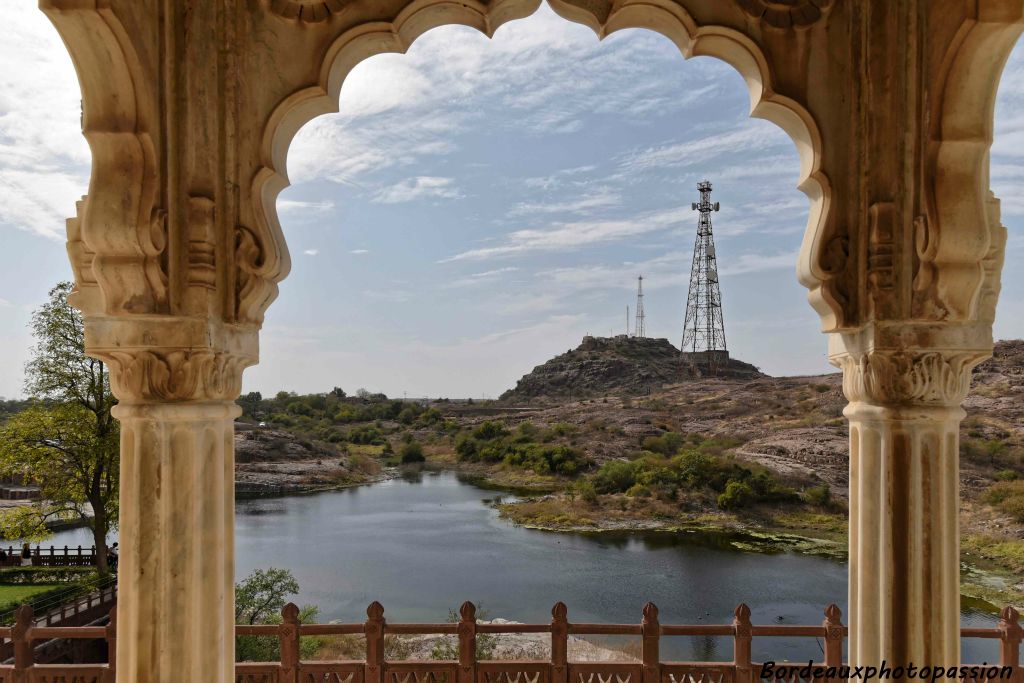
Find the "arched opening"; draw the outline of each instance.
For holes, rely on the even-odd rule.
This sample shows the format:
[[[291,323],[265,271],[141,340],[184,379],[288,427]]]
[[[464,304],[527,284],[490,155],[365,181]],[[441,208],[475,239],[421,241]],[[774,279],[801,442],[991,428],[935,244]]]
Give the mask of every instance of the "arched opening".
[[[624,333],[624,307],[634,305],[637,274],[645,277],[649,335],[680,345],[697,215],[691,208],[700,181],[709,176],[724,210],[714,215],[731,353],[776,375],[816,375],[828,371],[816,318],[793,275],[809,205],[793,188],[806,169],[787,135],[769,122],[750,119],[749,83],[718,59],[681,60],[679,32],[674,41],[625,21],[603,42],[544,6],[528,18],[505,24],[490,39],[465,27],[439,27],[421,35],[401,54],[381,54],[351,65],[340,87],[340,114],[313,120],[291,139],[286,171],[293,184],[277,201],[294,265],[263,325],[260,365],[248,372],[245,391],[319,393],[327,380],[352,394],[358,387],[400,398],[494,399],[535,366],[578,345],[585,334],[609,338]],[[845,601],[843,565],[807,555],[775,558],[730,552],[727,534],[707,533],[723,542],[688,544],[669,532],[597,542],[516,529],[479,501],[489,495],[450,474],[475,468],[493,478],[496,463],[460,461],[455,446],[480,420],[431,403],[453,426],[449,433],[414,422],[408,427],[386,423],[378,428],[397,453],[406,433],[422,443],[439,475],[311,501],[305,514],[260,501],[239,507],[237,573],[240,578],[292,541],[279,531],[310,513],[350,521],[327,542],[300,541],[305,552],[287,552],[305,595],[316,595],[325,619],[359,619],[369,599],[380,599],[391,619],[431,622],[466,599],[483,602],[492,616],[530,622],[545,619],[552,603],[563,600],[578,621],[627,620],[648,598],[659,604],[663,620],[727,622],[740,601],[749,603],[758,619],[816,623],[827,603]],[[612,447],[596,448],[595,419],[579,419],[579,412],[618,413],[608,428],[618,430],[621,413],[671,424],[644,436],[683,431],[686,403],[704,402],[697,389],[648,412],[644,396],[620,391],[550,398],[550,414],[527,420],[540,432],[571,428],[578,436],[551,437],[556,447],[573,449],[599,466],[640,452],[643,438],[611,435]],[[319,423],[319,409],[307,421],[302,396],[266,401],[268,424],[302,426],[347,445],[346,464],[370,452],[358,440],[373,421]],[[567,500],[561,489],[592,477],[541,476],[527,466],[513,465],[494,485],[553,486],[565,514],[612,514]],[[813,395],[831,394],[826,436],[835,448],[835,478],[843,479],[845,436],[838,379],[801,382]],[[722,639],[666,641],[673,656],[688,660],[726,657],[732,647]],[[599,568],[600,575],[577,575],[556,569],[563,543]],[[659,506],[616,490],[603,507],[625,504],[637,520]],[[417,534],[399,514],[377,527],[397,498],[422,510]],[[474,559],[494,556],[484,525],[503,538],[502,570],[487,570]],[[490,420],[518,434],[523,399],[511,412],[494,407]],[[642,579],[642,563],[661,557],[674,580]],[[750,582],[755,562],[773,586],[771,599]],[[742,412],[720,387],[706,403]],[[792,657],[810,656],[813,642],[792,640]],[[364,558],[351,564],[344,548],[367,548]],[[628,582],[636,589],[609,595],[606,586]],[[666,492],[666,508],[681,511],[685,505]],[[413,578],[402,557],[421,557]],[[714,577],[719,589],[697,589],[703,577]],[[311,292],[345,293],[325,303]],[[689,427],[711,439],[716,427]],[[796,571],[784,562],[807,563],[796,582]],[[790,349],[785,359],[773,358],[770,349]],[[785,613],[767,613],[785,601]],[[470,510],[460,518],[450,508]]]

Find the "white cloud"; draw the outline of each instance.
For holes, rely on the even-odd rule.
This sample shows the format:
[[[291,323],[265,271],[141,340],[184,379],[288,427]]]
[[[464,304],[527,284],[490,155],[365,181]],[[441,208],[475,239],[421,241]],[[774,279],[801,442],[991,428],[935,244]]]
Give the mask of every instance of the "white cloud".
[[[4,2],[4,15],[7,37],[0,45],[0,64],[4,65],[0,84],[0,224],[31,232],[53,240],[64,239],[64,219],[75,214],[75,202],[87,191],[90,156],[88,147],[80,131],[80,91],[67,51],[55,30],[34,2]]]
[[[506,236],[504,243],[498,246],[473,249],[462,252],[443,260],[445,262],[467,260],[482,260],[538,251],[569,251],[589,245],[614,241],[628,237],[661,231],[675,226],[689,219],[690,206],[682,208],[675,208],[642,214],[631,218],[587,221],[562,222],[554,223],[551,229],[526,229],[513,232]]]
[[[513,207],[510,212],[511,216],[564,213],[577,214],[588,214],[597,210],[615,206],[621,203],[621,197],[618,192],[610,188],[600,188],[585,195],[568,200],[547,202],[521,202]]]
[[[355,250],[350,250],[349,254],[358,255],[362,255],[370,253],[369,250],[365,249],[353,249]]]
[[[322,213],[327,212],[333,209],[335,205],[332,200],[311,201],[291,200],[280,199],[277,203],[277,207],[278,213],[282,215],[294,213]]]
[[[390,204],[407,202],[425,198],[448,199],[457,199],[463,196],[459,189],[455,186],[453,178],[426,176],[418,176],[413,178],[409,178],[398,183],[381,189],[375,195],[372,201]]]
[[[303,254],[311,256],[315,256],[318,255],[319,251],[318,249],[307,249],[303,251]]]
[[[747,153],[762,151],[780,145],[779,135],[767,134],[764,128],[771,125],[765,122],[747,121],[741,127],[695,139],[635,151],[621,160],[620,165],[625,173],[639,173],[670,168],[690,167],[703,164],[724,154],[739,151]]]

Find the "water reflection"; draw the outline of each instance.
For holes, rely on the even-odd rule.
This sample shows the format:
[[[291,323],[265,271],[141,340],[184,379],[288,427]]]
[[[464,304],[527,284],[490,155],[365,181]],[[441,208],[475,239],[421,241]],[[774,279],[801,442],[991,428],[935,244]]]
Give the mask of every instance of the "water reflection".
[[[834,601],[846,612],[846,567],[839,561],[784,552],[770,555],[739,552],[731,547],[728,537],[710,533],[559,534],[523,529],[504,522],[484,501],[505,498],[446,473],[417,472],[405,478],[367,487],[289,498],[239,501],[236,522],[236,576],[243,577],[256,568],[281,567],[293,570],[303,590],[295,602],[318,604],[322,620],[363,621],[367,604],[377,599],[384,604],[388,620],[440,622],[465,599],[485,605],[490,615],[523,622],[548,623],[552,604],[563,600],[569,607],[569,621],[639,623],[644,603],[655,601],[663,624],[729,624],[739,601],[750,605],[753,623],[821,624],[825,606]],[[727,662],[732,656],[731,638],[667,637],[662,640],[663,658]],[[800,661],[820,657],[821,645],[815,638],[754,638],[753,658]],[[964,661],[996,661],[998,642],[973,639],[964,642]],[[965,604],[963,625],[992,626],[995,617]],[[78,544],[62,537],[57,543]]]

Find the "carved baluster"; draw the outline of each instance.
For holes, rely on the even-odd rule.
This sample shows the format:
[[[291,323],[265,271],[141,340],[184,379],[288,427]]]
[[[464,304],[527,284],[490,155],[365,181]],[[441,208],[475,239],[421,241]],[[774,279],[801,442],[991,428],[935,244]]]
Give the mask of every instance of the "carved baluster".
[[[28,637],[28,632],[34,624],[34,612],[30,605],[23,605],[17,610],[15,624],[12,628],[12,638],[14,650],[14,660],[13,683],[29,683],[30,677],[29,670],[33,664],[33,651],[32,642]]]
[[[293,603],[289,603],[282,608],[282,622],[279,626],[279,635],[281,658],[281,666],[279,683],[298,683],[300,666],[300,645],[299,608]]]
[[[825,663],[827,667],[838,667],[842,665],[843,651],[843,626],[841,622],[841,610],[834,602],[825,609],[825,618],[823,625],[825,632],[825,642],[824,651]]]
[[[660,678],[660,625],[658,617],[658,608],[654,603],[649,602],[644,605],[641,625],[642,633],[642,647],[643,683],[658,683]]]
[[[116,662],[117,640],[117,607],[110,609],[109,616],[109,622],[106,628],[106,639],[108,655],[108,670],[106,683],[116,683]]]
[[[551,634],[551,654],[552,668],[551,683],[568,683],[568,635],[567,606],[562,602],[557,602],[552,609]]]
[[[384,655],[384,634],[385,628],[384,609],[379,602],[375,601],[369,605],[367,612],[368,619],[365,623],[364,630],[366,641],[366,659],[364,679],[365,683],[383,683],[385,662]]]
[[[733,622],[734,636],[734,656],[735,678],[736,683],[753,683],[753,674],[751,660],[752,627],[750,619],[751,611],[746,604],[742,603],[735,609]]]
[[[465,601],[460,608],[461,618],[458,627],[459,648],[458,652],[459,664],[459,674],[458,679],[459,683],[475,683],[476,675],[476,636],[477,632],[476,615],[476,607],[471,601]]]
[[[1016,683],[1024,680],[1020,666],[1020,645],[1022,641],[1022,632],[1024,632],[1019,622],[1019,613],[1014,607],[1008,605],[1001,610],[998,626],[1000,633],[1000,665],[1004,667],[1008,666],[1013,668],[1014,676],[1012,680]]]

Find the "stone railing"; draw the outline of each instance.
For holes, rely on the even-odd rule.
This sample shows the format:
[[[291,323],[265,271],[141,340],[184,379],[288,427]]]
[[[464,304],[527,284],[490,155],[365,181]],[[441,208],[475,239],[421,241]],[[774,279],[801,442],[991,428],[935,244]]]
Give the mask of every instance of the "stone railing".
[[[275,625],[237,625],[235,635],[273,637],[279,640],[281,659],[275,662],[237,662],[235,683],[752,683],[761,677],[761,663],[751,660],[753,638],[805,637],[823,640],[822,667],[843,667],[843,645],[847,634],[838,606],[828,606],[821,626],[752,625],[748,606],[740,604],[730,625],[671,625],[659,623],[657,606],[647,603],[640,624],[589,624],[569,622],[565,604],[555,604],[550,624],[478,623],[473,603],[463,603],[458,623],[387,623],[380,602],[369,605],[366,622],[346,624],[300,624],[298,607],[289,603],[282,611],[282,623]],[[64,680],[80,683],[115,683],[115,667],[111,664],[35,664],[33,643],[53,639],[104,640],[111,662],[116,651],[116,610],[111,611],[109,625],[84,627],[36,627],[31,609],[23,606],[13,627],[0,628],[0,637],[14,642],[14,664],[0,665],[0,683],[29,683]],[[1011,683],[1024,683],[1024,668],[1020,664],[1022,633],[1017,610],[1006,606],[996,628],[961,628],[962,637],[1000,640],[1000,659],[976,676],[967,676],[971,681],[1000,680],[999,671],[1008,666]],[[477,660],[476,641],[478,634],[550,634],[551,655],[549,660]],[[458,641],[458,659],[449,661],[392,661],[385,658],[385,637],[391,635],[425,635],[454,635]],[[662,636],[727,636],[733,639],[733,659],[729,662],[688,662],[662,661],[659,650]],[[640,636],[642,645],[640,661],[573,662],[568,658],[569,636]],[[365,660],[305,661],[300,660],[300,636],[330,636],[353,635],[365,637]],[[801,676],[788,676],[786,681],[796,683]]]

